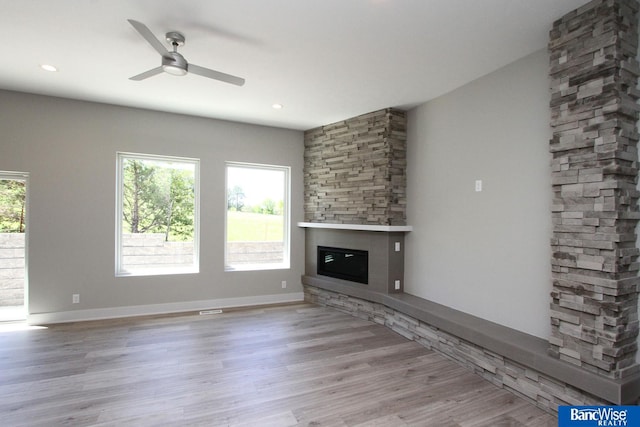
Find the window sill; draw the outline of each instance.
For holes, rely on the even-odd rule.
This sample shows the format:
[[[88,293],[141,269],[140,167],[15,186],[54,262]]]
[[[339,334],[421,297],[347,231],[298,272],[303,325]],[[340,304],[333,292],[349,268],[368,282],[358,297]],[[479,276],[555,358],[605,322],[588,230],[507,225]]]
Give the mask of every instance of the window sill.
[[[116,272],[115,277],[125,277],[148,276],[168,275],[191,274],[199,274],[199,268],[195,267],[189,267],[187,268],[163,268],[143,269],[129,270]]]
[[[225,272],[246,271],[276,270],[290,269],[290,264],[242,264],[238,265],[225,266]]]

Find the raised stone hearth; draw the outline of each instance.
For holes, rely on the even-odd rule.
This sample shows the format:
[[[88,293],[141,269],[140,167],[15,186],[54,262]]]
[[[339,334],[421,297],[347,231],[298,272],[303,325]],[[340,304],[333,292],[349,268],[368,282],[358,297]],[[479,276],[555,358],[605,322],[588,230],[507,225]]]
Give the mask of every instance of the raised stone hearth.
[[[508,328],[408,294],[385,294],[377,292],[366,292],[350,287],[342,287],[308,278],[303,280],[306,301],[335,308],[351,315],[385,325],[406,338],[414,340],[460,363],[497,386],[514,392],[549,412],[555,412],[558,405],[583,405],[634,404],[640,393],[638,382],[631,379],[617,380],[586,372],[580,368],[549,356],[546,351],[547,345],[545,340]]]

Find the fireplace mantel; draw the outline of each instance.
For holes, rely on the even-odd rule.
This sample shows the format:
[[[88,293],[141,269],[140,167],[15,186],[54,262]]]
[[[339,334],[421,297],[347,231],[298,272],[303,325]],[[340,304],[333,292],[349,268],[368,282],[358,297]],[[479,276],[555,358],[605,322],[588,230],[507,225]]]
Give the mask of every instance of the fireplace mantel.
[[[298,227],[307,228],[329,229],[338,230],[374,231],[379,232],[409,232],[413,230],[413,226],[396,226],[376,225],[354,224],[321,223],[307,222],[297,222]]]

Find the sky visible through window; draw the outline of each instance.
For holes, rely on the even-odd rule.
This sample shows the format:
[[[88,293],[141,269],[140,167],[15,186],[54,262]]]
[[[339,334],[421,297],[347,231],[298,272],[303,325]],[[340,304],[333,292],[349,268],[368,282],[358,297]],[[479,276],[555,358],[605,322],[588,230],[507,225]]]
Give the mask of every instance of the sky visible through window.
[[[230,166],[227,170],[228,187],[240,186],[244,192],[244,202],[248,205],[256,205],[269,198],[275,201],[284,200],[284,171],[256,168]]]

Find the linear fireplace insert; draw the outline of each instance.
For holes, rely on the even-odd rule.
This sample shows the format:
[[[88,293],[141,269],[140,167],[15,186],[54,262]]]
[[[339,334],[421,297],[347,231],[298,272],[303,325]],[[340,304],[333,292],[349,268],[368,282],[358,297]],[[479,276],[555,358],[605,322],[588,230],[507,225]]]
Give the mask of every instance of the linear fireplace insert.
[[[346,280],[366,284],[368,284],[368,251],[329,247],[321,246],[317,246],[317,274]]]

